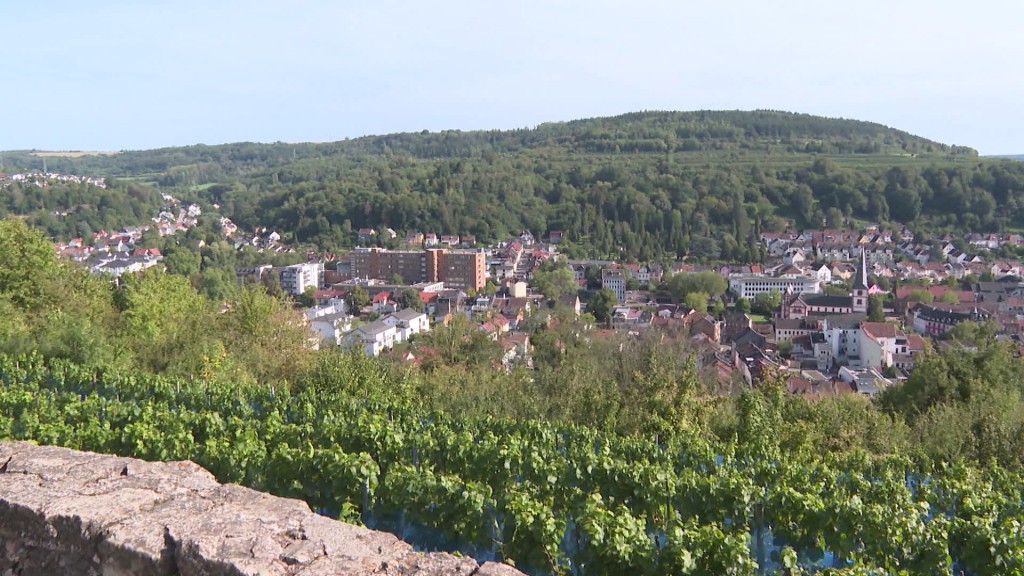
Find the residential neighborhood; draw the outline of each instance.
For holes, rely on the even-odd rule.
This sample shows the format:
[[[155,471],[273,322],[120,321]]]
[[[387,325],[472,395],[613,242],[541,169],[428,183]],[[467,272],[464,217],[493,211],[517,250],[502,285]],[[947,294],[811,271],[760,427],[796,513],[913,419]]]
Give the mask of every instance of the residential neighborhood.
[[[945,342],[941,339],[961,322],[990,323],[997,337],[1020,343],[1024,314],[1024,286],[1021,262],[1007,255],[1024,246],[1024,237],[1014,234],[973,234],[921,239],[906,231],[869,228],[860,231],[829,229],[760,234],[766,260],[763,264],[692,265],[686,261],[645,263],[570,259],[559,252],[560,230],[537,236],[526,229],[490,246],[480,246],[472,235],[411,231],[401,237],[393,229],[360,229],[354,233],[360,246],[348,252],[308,255],[310,261],[284,266],[263,265],[235,270],[239,282],[272,276],[284,293],[296,298],[310,297],[312,305],[303,310],[314,348],[326,345],[361,350],[369,356],[397,353],[407,362],[417,359],[416,337],[460,314],[506,350],[502,368],[531,365],[529,332],[522,330],[526,319],[561,305],[579,317],[598,289],[609,289],[615,301],[605,320],[593,325],[594,337],[638,337],[650,331],[685,335],[701,368],[723,386],[757,386],[761,378],[783,376],[792,393],[816,396],[850,392],[872,395],[908,375],[916,355]],[[58,253],[114,278],[161,264],[160,250],[134,247],[149,227],[136,227],[57,244]],[[660,289],[671,276],[710,272],[722,278],[728,290],[708,296],[707,306],[688,304]],[[194,227],[203,210],[164,194],[166,206],[153,222],[161,237]],[[262,229],[245,235],[228,219],[219,217],[222,232],[237,248],[248,246],[274,255],[286,249],[278,232]],[[574,293],[548,298],[534,282],[534,274],[544,266],[564,266],[572,276]],[[372,245],[382,235],[401,244],[395,250]],[[368,300],[360,306],[351,306],[353,293],[364,292]],[[876,299],[881,305],[874,311],[869,303]]]

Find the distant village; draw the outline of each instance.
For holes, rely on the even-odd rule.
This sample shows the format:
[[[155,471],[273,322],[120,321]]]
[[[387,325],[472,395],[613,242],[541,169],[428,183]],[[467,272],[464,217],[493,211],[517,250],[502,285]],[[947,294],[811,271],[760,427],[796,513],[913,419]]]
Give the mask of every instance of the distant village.
[[[62,183],[89,184],[101,188],[106,188],[106,183],[105,178],[71,175],[43,171],[43,172],[10,173],[12,174],[0,173],[0,189],[1,189],[12,183],[25,183],[34,185],[38,187],[45,187],[53,183]]]
[[[398,354],[402,361],[418,362],[431,351],[414,345],[399,346],[460,314],[504,348],[501,369],[532,365],[529,332],[520,329],[526,319],[555,305],[533,286],[533,275],[545,261],[564,262],[573,273],[579,293],[560,296],[559,303],[581,319],[589,293],[607,287],[617,299],[607,323],[591,326],[594,336],[636,337],[656,331],[689,341],[703,371],[724,384],[753,386],[770,375],[783,374],[791,393],[815,396],[844,393],[872,395],[907,376],[918,355],[930,347],[949,345],[940,338],[963,321],[985,322],[993,327],[994,337],[1020,343],[1024,316],[1024,264],[994,255],[1024,246],[1024,237],[1017,234],[943,235],[923,242],[908,231],[871,228],[862,231],[829,229],[760,234],[768,259],[761,265],[700,266],[682,261],[667,264],[568,259],[557,250],[564,234],[556,230],[539,239],[526,230],[495,244],[482,247],[472,235],[411,232],[399,238],[395,230],[362,228],[354,233],[360,246],[346,253],[308,253],[303,263],[276,267],[269,264],[235,270],[239,280],[273,276],[283,291],[312,305],[301,310],[310,330],[312,347],[327,345],[362,349],[367,355]],[[194,227],[203,210],[164,193],[165,205],[150,225],[101,232],[55,245],[58,253],[112,279],[161,264],[160,251],[135,246],[145,232],[155,228],[162,237]],[[691,308],[653,289],[672,275],[710,271],[727,281],[728,291],[709,302],[707,310]],[[219,217],[221,232],[238,248],[249,246],[266,253],[290,252],[278,232],[265,229],[244,232],[227,218]],[[769,295],[774,307],[757,315],[749,312],[749,303]],[[355,308],[349,295],[357,289],[366,293],[366,305]],[[884,308],[869,315],[869,303],[874,295],[884,296]],[[398,250],[376,247],[380,238],[399,243]],[[410,289],[419,299],[410,305]]]

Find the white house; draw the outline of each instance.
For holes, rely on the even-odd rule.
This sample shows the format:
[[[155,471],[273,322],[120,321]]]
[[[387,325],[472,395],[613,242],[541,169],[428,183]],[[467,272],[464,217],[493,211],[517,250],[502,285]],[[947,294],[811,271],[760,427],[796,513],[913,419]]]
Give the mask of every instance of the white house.
[[[343,345],[353,348],[360,346],[369,356],[378,356],[383,352],[394,347],[398,333],[395,327],[387,324],[382,320],[378,320],[371,323],[359,326],[343,338]]]
[[[885,368],[893,365],[893,356],[901,351],[897,349],[898,330],[894,324],[879,322],[863,322],[860,326],[860,350],[861,364],[866,367],[875,368]],[[906,354],[905,346],[901,353]]]
[[[396,329],[396,342],[406,341],[413,335],[430,331],[429,319],[425,313],[417,311],[411,308],[406,308],[382,318],[382,322]]]
[[[337,345],[342,343],[344,335],[351,330],[352,316],[344,312],[336,312],[315,317],[310,320],[310,328],[317,336],[320,341],[325,341]]]
[[[832,282],[832,271],[827,264],[823,264],[816,270],[814,270],[813,274],[816,279],[823,284],[828,284]]]

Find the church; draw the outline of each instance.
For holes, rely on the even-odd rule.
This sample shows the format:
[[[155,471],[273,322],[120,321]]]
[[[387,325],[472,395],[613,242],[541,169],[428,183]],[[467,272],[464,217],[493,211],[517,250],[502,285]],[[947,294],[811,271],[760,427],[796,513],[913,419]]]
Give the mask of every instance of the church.
[[[781,308],[781,317],[787,319],[799,319],[812,316],[859,313],[866,314],[868,309],[869,290],[866,257],[866,251],[862,250],[859,264],[850,295],[844,296],[805,293],[784,295]]]

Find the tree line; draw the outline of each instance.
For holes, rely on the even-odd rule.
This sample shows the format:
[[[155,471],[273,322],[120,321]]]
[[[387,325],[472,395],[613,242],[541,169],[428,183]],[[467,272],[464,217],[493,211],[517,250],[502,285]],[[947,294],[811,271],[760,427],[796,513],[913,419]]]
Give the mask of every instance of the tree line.
[[[241,144],[189,147],[63,159],[75,169],[141,178],[163,189],[192,195],[214,206],[246,230],[265,225],[281,231],[293,241],[331,249],[353,245],[358,228],[388,226],[400,232],[411,231],[472,234],[486,243],[523,228],[540,235],[555,229],[565,233],[565,250],[574,256],[670,260],[685,256],[697,261],[759,261],[765,258],[757,238],[763,231],[779,231],[792,223],[799,228],[858,226],[864,222],[925,228],[1001,231],[1024,227],[1024,163],[979,159],[973,150],[936,143],[876,124],[770,111],[705,113],[647,112],[545,125],[523,130],[410,133],[368,137],[326,144]],[[6,163],[17,163],[22,156],[7,154]]]

